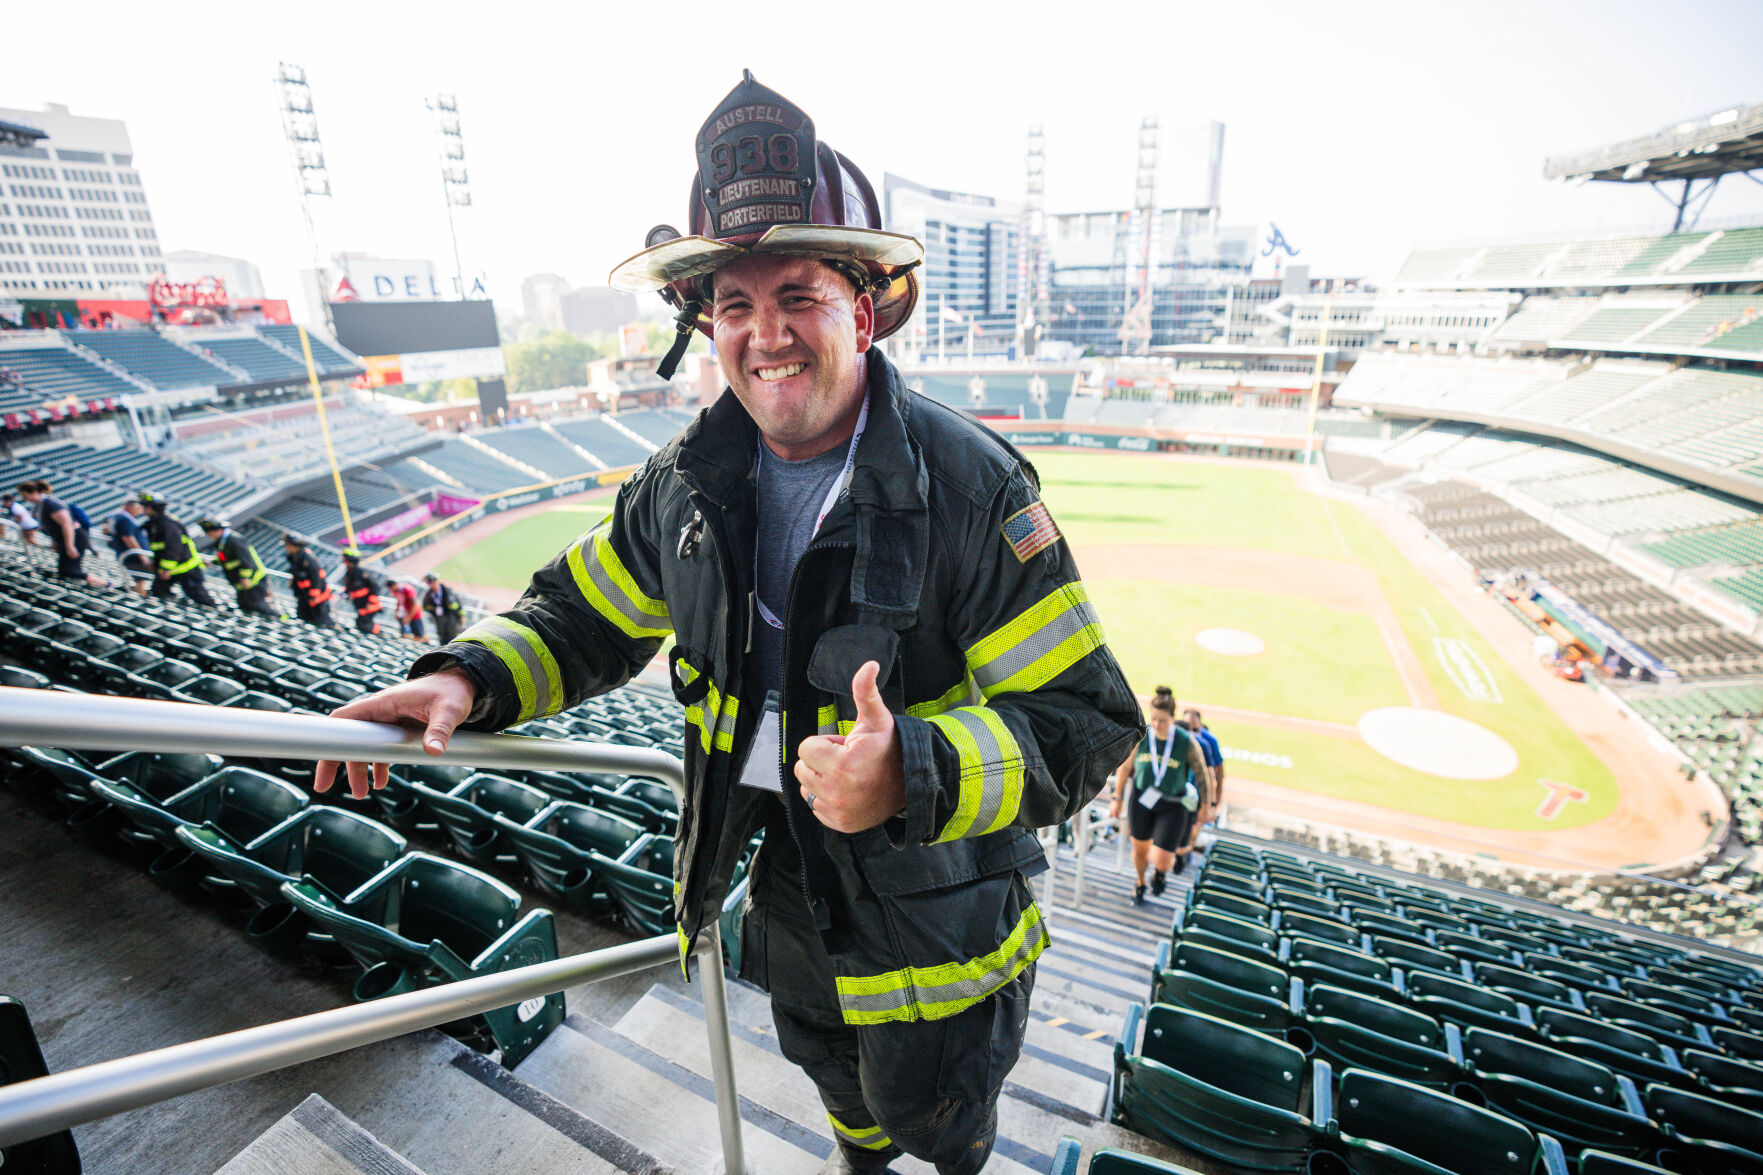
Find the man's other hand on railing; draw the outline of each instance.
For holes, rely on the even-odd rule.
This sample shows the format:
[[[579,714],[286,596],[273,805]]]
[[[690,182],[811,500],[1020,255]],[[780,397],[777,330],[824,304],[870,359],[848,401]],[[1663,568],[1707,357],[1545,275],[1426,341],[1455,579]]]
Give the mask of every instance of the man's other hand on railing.
[[[454,667],[411,681],[404,682],[346,704],[331,712],[333,717],[424,727],[423,748],[431,755],[443,754],[455,728],[467,718],[476,701],[476,686],[465,672]],[[345,764],[350,794],[356,799],[365,799],[369,793],[369,768],[373,790],[387,786],[389,764],[350,762]],[[331,788],[339,762],[320,760],[314,776],[314,790],[323,794]]]

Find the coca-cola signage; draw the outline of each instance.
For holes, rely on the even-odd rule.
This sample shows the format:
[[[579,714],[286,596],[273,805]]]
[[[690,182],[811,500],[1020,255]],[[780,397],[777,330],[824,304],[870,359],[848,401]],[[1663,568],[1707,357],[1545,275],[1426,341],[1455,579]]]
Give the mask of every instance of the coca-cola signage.
[[[206,276],[191,282],[172,282],[163,272],[154,277],[149,286],[149,298],[156,307],[167,310],[183,307],[193,307],[223,309],[230,306],[230,297],[223,277]]]

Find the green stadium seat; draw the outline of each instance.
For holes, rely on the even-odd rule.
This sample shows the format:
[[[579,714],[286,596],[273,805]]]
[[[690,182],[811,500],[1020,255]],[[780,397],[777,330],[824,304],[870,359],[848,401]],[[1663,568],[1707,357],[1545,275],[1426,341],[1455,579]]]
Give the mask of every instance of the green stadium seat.
[[[518,859],[511,847],[503,842],[493,816],[498,813],[521,825],[534,817],[552,801],[542,790],[496,775],[479,771],[467,777],[446,793],[417,782],[408,784],[447,834],[457,852],[468,861],[485,868],[516,864]]]
[[[594,854],[593,867],[605,883],[625,922],[645,934],[664,934],[674,930],[672,877],[674,846],[673,838],[647,834],[616,859]]]
[[[1530,1037],[1534,1031],[1530,1010],[1511,997],[1463,980],[1424,971],[1404,972],[1404,993],[1406,1002],[1412,1007],[1441,1021],[1464,1027],[1480,1027],[1521,1037]]]
[[[1529,1175],[1533,1172],[1565,1175],[1565,1162],[1558,1145],[1538,1139],[1528,1128],[1510,1119],[1425,1087],[1363,1070],[1351,1069],[1341,1074],[1335,1108],[1339,1142],[1345,1149],[1348,1168],[1358,1175],[1405,1173],[1464,1175]]]
[[[1202,944],[1181,941],[1172,944],[1169,963],[1171,968],[1236,987],[1239,991],[1277,1000],[1285,998],[1290,983],[1284,969],[1257,960],[1246,955]]]
[[[7,665],[0,665],[0,686],[15,688],[29,688],[46,689],[50,687],[51,681],[47,676],[39,672],[19,666]]]
[[[122,648],[91,663],[100,680],[102,692],[125,696],[137,696],[141,691],[135,676],[165,660],[164,654],[138,644],[125,644]]]
[[[199,869],[194,857],[177,838],[175,829],[184,824],[211,824],[234,842],[247,843],[308,805],[307,794],[287,782],[243,767],[225,767],[161,801],[121,779],[103,778],[93,780],[93,791],[116,808],[145,836],[169,851],[153,863],[154,874],[170,882],[194,875]]]
[[[1214,867],[1209,869],[1196,883],[1195,890],[1227,894],[1258,903],[1266,901],[1266,887],[1258,878],[1242,875],[1228,870]]]
[[[404,834],[441,831],[438,819],[424,804],[423,797],[431,793],[445,794],[474,773],[472,768],[427,763],[390,766],[387,787],[369,792],[379,809],[381,820]],[[345,791],[340,780],[333,788],[333,794]]]
[[[237,888],[260,908],[286,904],[281,892],[282,883],[304,879],[341,900],[406,853],[407,841],[393,830],[360,814],[336,807],[310,805],[248,842],[238,842],[211,825],[185,825],[174,829],[178,841],[203,859],[209,875]]]
[[[510,846],[538,888],[591,915],[609,915],[616,906],[595,866],[595,856],[616,860],[630,850],[645,834],[641,827],[627,819],[577,803],[559,800],[551,803],[524,825],[498,813],[492,816],[504,842]]]
[[[1277,956],[1280,942],[1279,936],[1266,926],[1199,907],[1192,907],[1187,912],[1172,941],[1179,938],[1188,930],[1204,931],[1213,935],[1258,948],[1258,953],[1268,953]]]
[[[148,666],[129,678],[137,695],[157,700],[174,700],[173,691],[201,675],[201,668],[189,662],[168,657]]]
[[[1176,934],[1178,941],[1204,946],[1244,956],[1272,966],[1281,966],[1280,949],[1277,945],[1271,949],[1257,941],[1231,936],[1216,934],[1197,927],[1185,927]]]
[[[1603,1066],[1538,1043],[1480,1029],[1470,1029],[1463,1037],[1463,1060],[1478,1089],[1492,1107],[1536,1130],[1554,1137],[1571,1153],[1590,1147],[1636,1157],[1656,1144],[1655,1132],[1632,1081]]]
[[[1714,1044],[1706,1028],[1688,1019],[1657,1007],[1610,993],[1594,992],[1584,996],[1587,1009],[1610,1023],[1644,1033],[1675,1048],[1706,1048]]]
[[[1703,1050],[1685,1050],[1679,1057],[1685,1068],[1696,1075],[1707,1091],[1744,1108],[1763,1112],[1763,1063],[1745,1061]]]
[[[1372,953],[1409,973],[1423,971],[1458,979],[1462,977],[1461,965],[1453,955],[1404,939],[1372,935],[1370,943]]]
[[[645,832],[657,835],[670,835],[677,823],[677,814],[661,812],[638,796],[626,794],[619,790],[610,791],[599,787],[593,787],[584,801],[593,807],[617,815],[633,822],[644,828]]]
[[[1288,913],[1310,915],[1329,920],[1337,920],[1341,915],[1339,906],[1331,900],[1299,891],[1273,889],[1268,899],[1276,910]]]
[[[1591,990],[1616,991],[1616,980],[1607,972],[1595,967],[1567,960],[1551,954],[1538,952],[1526,955],[1524,968],[1527,972],[1580,990],[1582,994]]]
[[[1673,1175],[1667,1169],[1634,1159],[1608,1153],[1588,1150],[1578,1156],[1576,1170],[1578,1175]]]
[[[1266,925],[1271,924],[1272,910],[1265,902],[1218,890],[1196,887],[1191,900],[1195,905],[1237,918]]]
[[[62,660],[68,679],[86,688],[101,689],[105,681],[98,664],[128,646],[126,641],[108,632],[95,631],[86,636],[67,643]]]
[[[1492,990],[1523,1001],[1534,1007],[1552,1006],[1572,1011],[1584,1011],[1584,1006],[1576,997],[1576,990],[1559,982],[1512,967],[1498,964],[1479,962],[1472,965],[1472,976],[1476,982]]]
[[[676,820],[679,812],[678,801],[671,787],[663,782],[643,777],[631,777],[620,790],[620,794],[637,798],[658,812],[672,815]]]
[[[1447,951],[1463,961],[1474,962],[1489,962],[1500,965],[1510,965],[1514,960],[1514,953],[1500,944],[1490,942],[1471,935],[1450,931],[1434,930],[1431,941],[1436,948]]]
[[[333,707],[329,702],[314,691],[329,680],[326,674],[306,664],[294,663],[270,676],[274,686],[270,691],[279,693],[295,705],[325,713]]]
[[[1721,1022],[1728,1018],[1717,997],[1712,997],[1675,985],[1665,985],[1637,979],[1629,979],[1622,983],[1623,992],[1630,998],[1680,1017],[1711,1023]]]
[[[1307,987],[1322,983],[1392,1000],[1401,998],[1392,978],[1392,969],[1387,962],[1367,953],[1312,939],[1299,938],[1287,940],[1287,949],[1283,963],[1289,975],[1303,980]]]
[[[204,673],[178,685],[169,692],[171,700],[197,704],[223,706],[247,692],[246,687],[238,681],[208,673]]]
[[[283,883],[282,895],[320,931],[328,934],[366,969],[354,987],[355,998],[364,1000],[550,960],[558,956],[553,914],[538,908],[521,917],[519,893],[476,869],[418,852],[406,854],[341,901],[306,880]],[[514,1067],[564,1018],[564,997],[559,993],[547,996],[536,1013],[530,1004],[494,1010],[472,1021],[466,1038],[501,1049],[503,1064]]]
[[[1763,1169],[1763,1114],[1744,1109],[1698,1094],[1657,1084],[1648,1086],[1644,1094],[1646,1109],[1672,1147],[1686,1150],[1699,1175],[1754,1175]]]
[[[1592,1017],[1545,1007],[1536,1013],[1537,1029],[1546,1042],[1585,1059],[1601,1064],[1643,1086],[1657,1082],[1678,1085],[1693,1083],[1695,1077],[1683,1068],[1674,1050],[1646,1035],[1623,1028]]]
[[[1132,1004],[1115,1047],[1108,1106],[1113,1123],[1228,1164],[1266,1171],[1300,1171],[1325,1132],[1330,1082],[1326,1063],[1315,1063],[1313,1085],[1319,1096],[1307,1108],[1302,1095],[1307,1065],[1302,1053],[1291,1045],[1215,1017],[1167,1005],[1154,1006],[1147,1012]],[[1144,1025],[1144,1044],[1139,1046],[1141,1018]]]
[[[1302,1027],[1314,1040],[1316,1053],[1337,1067],[1359,1067],[1439,1088],[1447,1087],[1456,1077],[1458,1068],[1456,1030],[1401,1005],[1325,984],[1306,989]]]
[[[49,1072],[24,1005],[11,996],[0,995],[0,1086],[46,1077]],[[0,1169],[40,1175],[78,1175],[82,1164],[70,1130],[61,1131],[0,1148]]]
[[[1367,934],[1390,940],[1398,940],[1424,945],[1430,944],[1430,938],[1426,929],[1418,924],[1391,914],[1357,905],[1342,907],[1342,918],[1351,923],[1363,934]],[[1450,966],[1454,972],[1459,969],[1454,957]]]
[[[1763,1033],[1752,1033],[1725,1027],[1710,1029],[1712,1043],[1723,1052],[1736,1058],[1756,1062],[1763,1062]]]
[[[1355,948],[1361,945],[1362,935],[1355,927],[1335,919],[1300,913],[1281,913],[1273,927],[1285,938],[1306,937],[1317,941]]]
[[[36,769],[37,777],[48,780],[50,796],[76,820],[84,821],[94,806],[101,808],[105,805],[91,784],[103,778],[70,752],[52,748],[25,747],[17,748],[16,753],[25,764]]]

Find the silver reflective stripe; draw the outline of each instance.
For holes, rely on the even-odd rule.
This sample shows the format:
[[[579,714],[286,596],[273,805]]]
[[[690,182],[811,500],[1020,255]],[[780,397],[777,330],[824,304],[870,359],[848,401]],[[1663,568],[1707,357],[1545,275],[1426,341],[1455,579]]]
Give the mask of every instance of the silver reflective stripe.
[[[969,1005],[987,997],[1007,983],[1015,972],[1038,955],[1048,941],[1044,927],[1037,920],[1010,956],[982,973],[967,975],[939,984],[919,986],[908,981],[902,987],[884,992],[859,994],[843,992],[839,995],[843,1012],[887,1013],[916,1008],[917,1014],[912,1018],[942,1018],[924,1014],[952,1004]]]
[[[601,542],[611,544],[609,535],[601,531],[595,531],[584,537],[580,545],[581,563],[589,578],[606,600],[638,628],[648,630],[668,627],[666,616],[659,617],[641,611],[623,587],[615,582],[602,561],[596,545]],[[611,553],[616,557],[616,550]]]
[[[977,831],[991,828],[1003,805],[1007,788],[1005,754],[990,726],[971,710],[954,710],[948,715],[961,723],[977,745],[983,772],[980,787],[979,807],[970,826],[971,830]]]
[[[1028,667],[1091,624],[1099,624],[1099,617],[1093,605],[1086,599],[1075,603],[1071,607],[1049,620],[1015,645],[973,669],[974,678],[981,688],[988,690]]]
[[[536,715],[547,715],[553,712],[548,673],[539,655],[529,642],[530,632],[492,615],[472,627],[476,633],[491,632],[511,647],[526,669],[534,690]],[[474,631],[467,631],[466,638],[474,635]]]

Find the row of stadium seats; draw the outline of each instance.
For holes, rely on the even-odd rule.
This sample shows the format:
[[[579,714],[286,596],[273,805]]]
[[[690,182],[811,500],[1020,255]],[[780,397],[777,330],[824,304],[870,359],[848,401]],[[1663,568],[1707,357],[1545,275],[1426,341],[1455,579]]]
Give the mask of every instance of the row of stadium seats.
[[[1529,288],[1618,285],[1649,278],[1691,281],[1738,280],[1756,276],[1763,267],[1763,228],[1748,228],[1715,232],[1685,232],[1652,237],[1418,249],[1409,255],[1396,277],[1397,285],[1438,287]]]
[[[1132,1006],[1116,1045],[1110,1109],[1115,1122],[1227,1164],[1258,1169],[1512,1171],[1586,1169],[1586,1153],[1702,1171],[1754,1170],[1763,1133],[1763,975],[1759,969],[1432,887],[1371,878],[1344,865],[1218,841],[1153,972],[1149,1009]]]
[[[162,391],[195,387],[223,387],[251,382],[243,370],[181,346],[170,337],[152,329],[101,330],[73,329],[60,332],[69,342],[116,364]]]

